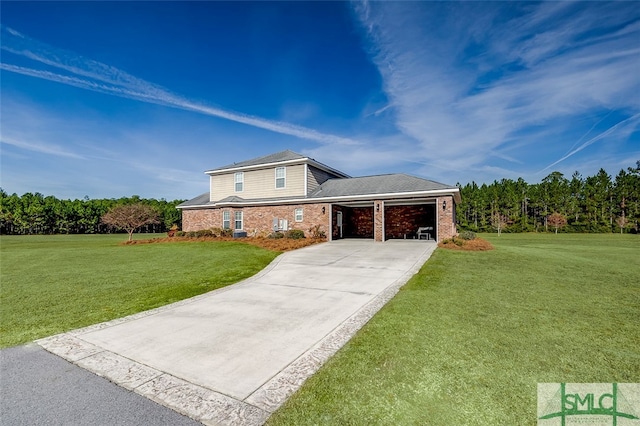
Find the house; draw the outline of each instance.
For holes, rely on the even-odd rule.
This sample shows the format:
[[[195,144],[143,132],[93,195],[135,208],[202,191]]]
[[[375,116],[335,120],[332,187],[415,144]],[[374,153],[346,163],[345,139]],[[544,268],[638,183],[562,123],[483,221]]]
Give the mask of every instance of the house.
[[[303,230],[308,236],[314,227],[327,235],[330,240],[345,238],[366,238],[376,240],[428,238],[438,241],[456,235],[455,207],[460,201],[460,191],[456,187],[404,174],[392,174],[358,177],[353,177],[306,156],[288,150],[281,152],[209,170],[210,191],[181,204],[183,231],[190,231],[214,228],[225,228],[245,232],[250,236],[265,236],[274,231]]]

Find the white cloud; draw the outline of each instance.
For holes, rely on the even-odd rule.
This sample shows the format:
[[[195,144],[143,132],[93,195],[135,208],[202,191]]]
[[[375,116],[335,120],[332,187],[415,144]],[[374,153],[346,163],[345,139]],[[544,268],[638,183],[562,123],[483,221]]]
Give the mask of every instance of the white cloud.
[[[133,76],[114,67],[92,60],[84,58],[69,51],[53,47],[22,35],[18,37],[15,31],[3,26],[3,37],[2,50],[25,57],[45,65],[60,69],[72,74],[71,76],[38,69],[30,68],[4,63],[0,63],[0,69],[7,71],[78,87],[84,89],[126,98],[188,110],[244,124],[278,133],[327,144],[348,145],[356,145],[360,143],[348,138],[321,132],[305,127],[279,121],[269,120],[241,113],[203,105],[174,94],[166,89]]]
[[[86,158],[79,154],[69,151],[64,148],[54,144],[47,143],[46,142],[20,139],[16,139],[3,135],[0,138],[0,143],[16,147],[21,149],[39,153],[82,160]]]
[[[640,28],[632,20],[639,15],[633,4],[547,2],[539,4],[511,3],[387,2],[355,3],[354,10],[367,34],[372,59],[383,78],[384,89],[395,111],[395,123],[399,131],[418,143],[413,155],[433,167],[449,167],[454,170],[488,169],[492,158],[512,159],[515,165],[529,163],[528,153],[541,143],[535,137],[541,131],[553,136],[543,142],[574,144],[574,140],[559,142],[558,137],[570,131],[578,117],[615,109],[625,118],[640,112],[640,78],[637,71],[640,64],[640,49],[637,45]],[[631,134],[616,126],[580,146],[573,154],[596,142],[606,143]],[[514,144],[521,145],[520,155],[505,155],[502,151]],[[637,120],[630,120],[626,126],[638,126]],[[506,15],[516,8],[518,13]]]

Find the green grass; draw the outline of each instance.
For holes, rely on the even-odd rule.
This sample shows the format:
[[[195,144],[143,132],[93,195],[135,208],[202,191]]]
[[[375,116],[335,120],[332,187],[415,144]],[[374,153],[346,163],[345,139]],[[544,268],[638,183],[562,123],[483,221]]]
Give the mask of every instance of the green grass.
[[[189,242],[164,244],[120,245],[127,235],[0,236],[0,347],[12,346],[50,335],[143,311],[197,295],[234,283],[257,273],[276,257],[277,253],[241,243],[229,242]],[[147,234],[137,239],[151,238]]]
[[[458,252],[439,249],[425,265],[377,315],[279,410],[268,420],[271,425],[536,425],[537,382],[640,382],[640,237],[633,235],[574,235],[503,234],[482,236],[495,244],[496,250],[488,252]]]

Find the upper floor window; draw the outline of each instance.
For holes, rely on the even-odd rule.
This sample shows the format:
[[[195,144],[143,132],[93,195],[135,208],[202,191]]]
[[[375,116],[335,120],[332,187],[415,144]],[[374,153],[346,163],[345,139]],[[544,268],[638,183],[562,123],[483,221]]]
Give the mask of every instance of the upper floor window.
[[[235,173],[235,192],[241,192],[243,191],[244,177],[244,173],[242,172],[239,172]]]
[[[275,187],[276,189],[285,188],[286,184],[286,168],[284,167],[277,167],[275,170]]]

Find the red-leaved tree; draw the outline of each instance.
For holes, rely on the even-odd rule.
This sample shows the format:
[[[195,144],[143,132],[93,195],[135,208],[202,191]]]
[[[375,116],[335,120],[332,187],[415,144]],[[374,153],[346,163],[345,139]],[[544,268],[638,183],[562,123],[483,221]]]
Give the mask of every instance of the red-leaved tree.
[[[159,214],[154,208],[148,205],[140,203],[121,205],[114,207],[101,217],[102,222],[113,227],[127,231],[129,235],[128,241],[132,241],[132,235],[135,230],[147,224],[155,224],[159,223]]]
[[[559,213],[555,212],[548,216],[547,221],[548,224],[555,228],[555,234],[557,234],[559,228],[561,228],[567,225],[567,221],[566,217]]]

